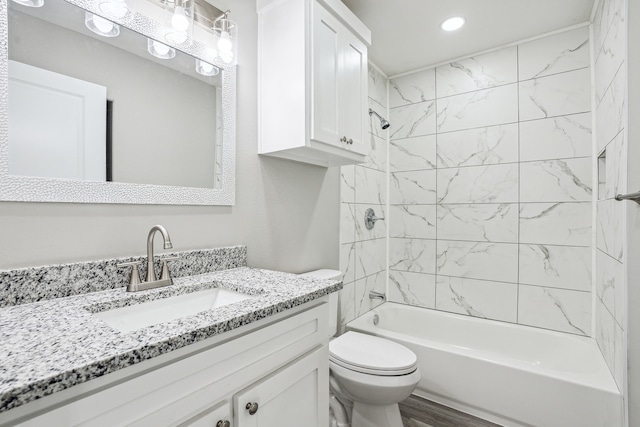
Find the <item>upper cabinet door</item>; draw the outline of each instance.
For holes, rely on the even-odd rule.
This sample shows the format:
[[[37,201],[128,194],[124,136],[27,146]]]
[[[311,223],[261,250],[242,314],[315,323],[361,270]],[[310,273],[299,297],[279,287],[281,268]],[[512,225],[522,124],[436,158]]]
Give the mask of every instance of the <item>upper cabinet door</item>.
[[[366,133],[365,129],[368,107],[367,99],[368,95],[367,90],[368,73],[367,64],[367,47],[349,31],[345,31],[341,34],[340,41],[341,64],[340,71],[340,94],[338,106],[339,115],[341,119],[340,126],[341,131],[348,139],[347,149],[363,154],[367,154],[370,148],[366,144]]]
[[[341,25],[336,18],[317,3],[313,3],[312,46],[312,74],[311,79],[313,87],[312,100],[312,122],[310,139],[337,146],[342,146],[339,126],[341,113],[338,108],[340,86],[339,82],[340,72],[340,34],[344,32]]]

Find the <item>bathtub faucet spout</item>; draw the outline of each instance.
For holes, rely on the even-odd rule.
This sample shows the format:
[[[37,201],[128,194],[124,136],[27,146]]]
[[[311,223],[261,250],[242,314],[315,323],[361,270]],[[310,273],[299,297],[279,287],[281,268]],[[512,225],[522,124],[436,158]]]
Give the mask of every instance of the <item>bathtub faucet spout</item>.
[[[370,291],[369,296],[369,298],[373,300],[378,299],[385,303],[386,300],[386,296],[384,293],[380,293],[375,291]]]

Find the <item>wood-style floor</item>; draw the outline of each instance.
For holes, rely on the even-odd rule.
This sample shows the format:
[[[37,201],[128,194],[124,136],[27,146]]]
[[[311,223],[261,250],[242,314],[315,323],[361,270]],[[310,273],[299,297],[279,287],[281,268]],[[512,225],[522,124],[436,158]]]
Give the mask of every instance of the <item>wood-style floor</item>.
[[[501,426],[456,410],[422,398],[413,395],[399,404],[402,419],[405,427],[501,427]]]

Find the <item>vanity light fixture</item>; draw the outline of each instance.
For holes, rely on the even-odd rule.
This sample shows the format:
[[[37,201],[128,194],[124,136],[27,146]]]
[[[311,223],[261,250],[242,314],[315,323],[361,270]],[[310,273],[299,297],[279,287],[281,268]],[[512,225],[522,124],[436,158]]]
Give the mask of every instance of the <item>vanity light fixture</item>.
[[[23,6],[36,8],[41,7],[44,5],[44,0],[13,0],[15,3]]]
[[[449,32],[455,31],[459,29],[464,25],[466,21],[463,17],[455,16],[457,17],[453,17],[449,18],[442,22],[441,27],[442,30]]]
[[[237,47],[238,27],[236,23],[228,18],[230,11],[228,10],[213,21],[213,32],[218,38],[217,44],[218,52],[218,56],[223,63],[230,65],[237,65]]]
[[[218,68],[211,64],[207,62],[203,61],[199,59],[196,59],[196,71],[200,74],[204,76],[214,76],[218,75],[220,70]]]
[[[171,59],[175,57],[176,53],[175,49],[155,40],[148,38],[148,52],[153,56],[160,59]]]
[[[96,34],[105,37],[115,37],[119,35],[120,31],[120,26],[108,20],[97,15],[95,15],[89,12],[85,12],[85,24],[87,28]]]
[[[165,9],[165,13],[169,30],[165,37],[167,41],[176,44],[181,44],[186,42],[190,38],[193,29],[194,9],[194,0],[164,0]]]

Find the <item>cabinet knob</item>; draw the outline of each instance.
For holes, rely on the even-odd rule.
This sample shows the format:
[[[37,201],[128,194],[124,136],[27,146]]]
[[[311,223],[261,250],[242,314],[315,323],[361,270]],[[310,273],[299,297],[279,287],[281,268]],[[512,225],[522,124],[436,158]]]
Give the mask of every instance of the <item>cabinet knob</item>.
[[[342,136],[344,137],[340,138],[340,141],[344,143],[347,143],[347,139],[346,136]]]
[[[353,144],[353,140],[350,138],[347,142],[347,143],[352,145]]]
[[[216,425],[216,427],[230,427],[230,421],[226,420],[219,420]]]
[[[251,402],[247,403],[245,407],[248,411],[250,415],[254,415],[258,410],[259,404],[256,402],[252,403]]]

